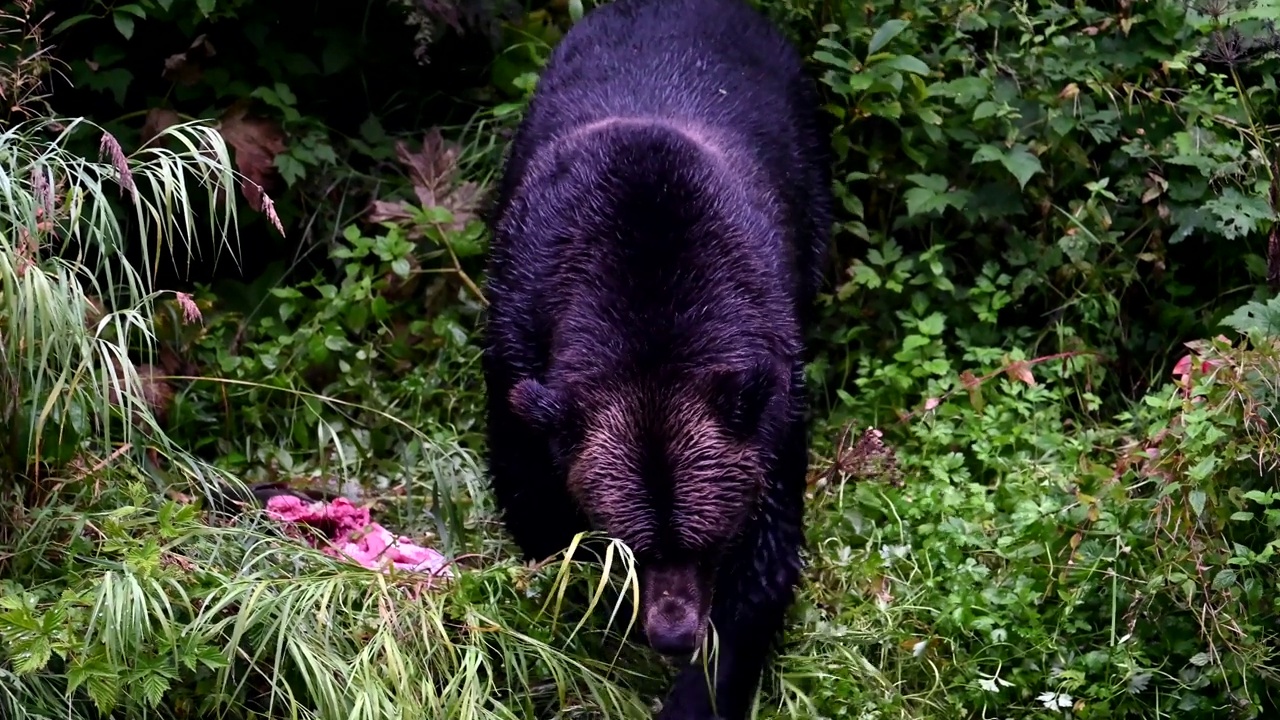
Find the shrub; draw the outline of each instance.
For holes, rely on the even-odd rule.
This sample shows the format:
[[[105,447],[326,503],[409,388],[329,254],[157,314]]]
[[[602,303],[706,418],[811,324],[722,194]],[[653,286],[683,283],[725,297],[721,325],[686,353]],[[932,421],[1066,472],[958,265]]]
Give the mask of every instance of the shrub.
[[[1273,41],[1248,20],[1262,11],[1193,8],[1164,0],[1117,8],[1057,3],[882,3],[837,5],[813,52],[839,125],[833,139],[842,159],[838,185],[846,212],[839,239],[840,278],[830,301],[826,364],[835,389],[854,373],[874,378],[882,363],[915,363],[911,372],[922,386],[955,374],[927,338],[966,353],[971,347],[1017,344],[1029,352],[1100,351],[1108,358],[1102,387],[1115,410],[1158,373],[1181,338],[1206,333],[1232,306],[1222,290],[1254,287],[1268,274],[1262,242],[1275,224],[1275,60],[1255,51],[1227,56],[1214,50],[1229,31],[1264,51]],[[911,405],[920,395],[889,394],[880,411]]]

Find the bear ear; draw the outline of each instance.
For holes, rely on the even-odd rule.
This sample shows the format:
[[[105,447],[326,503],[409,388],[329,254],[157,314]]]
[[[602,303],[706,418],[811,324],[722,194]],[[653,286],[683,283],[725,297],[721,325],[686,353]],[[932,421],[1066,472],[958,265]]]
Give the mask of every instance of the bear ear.
[[[770,405],[780,392],[785,391],[779,377],[771,364],[761,361],[742,369],[729,370],[718,373],[713,380],[710,400],[712,407],[730,432],[741,438],[751,437],[760,429]]]
[[[534,379],[528,378],[518,382],[509,393],[508,398],[515,414],[536,429],[545,432],[550,432],[559,428],[567,415],[567,400],[564,393],[551,389]]]

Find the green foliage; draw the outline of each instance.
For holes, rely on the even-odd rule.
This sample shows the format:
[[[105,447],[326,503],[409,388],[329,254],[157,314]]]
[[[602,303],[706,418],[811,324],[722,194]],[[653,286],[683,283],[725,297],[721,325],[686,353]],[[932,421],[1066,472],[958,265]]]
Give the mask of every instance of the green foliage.
[[[1194,345],[1194,382],[1165,385],[1109,424],[1086,423],[1074,409],[1089,362],[1078,356],[1033,364],[1015,357],[1008,369],[970,382],[977,394],[926,403],[933,408],[910,422],[884,428],[908,484],[899,492],[849,471],[834,476],[857,484],[819,489],[816,516],[831,518],[810,531],[815,549],[808,628],[780,673],[795,676],[789,691],[824,708],[847,702],[857,717],[974,717],[981,712],[1048,718],[1068,708],[1074,718],[1265,716],[1270,712],[1272,588],[1280,579],[1266,560],[1280,539],[1274,517],[1266,514],[1274,479],[1276,341],[1253,347],[1220,341]],[[841,446],[836,469],[856,467],[857,451]],[[818,669],[845,682],[811,681]]]
[[[245,475],[282,456],[256,454],[259,440],[287,426],[260,406],[276,404],[293,378],[340,374],[329,395],[287,392],[329,432],[310,448],[326,472],[325,442],[333,439],[339,467],[411,486],[400,526],[419,524],[426,494],[441,534],[484,521],[483,507],[457,507],[478,492],[477,456],[457,434],[474,423],[474,408],[459,394],[457,412],[440,414],[433,437],[395,416],[423,417],[437,406],[426,386],[444,387],[443,364],[454,363],[461,376],[477,357],[462,320],[475,315],[482,297],[458,310],[450,281],[475,289],[462,265],[484,252],[468,183],[454,181],[450,148],[430,157],[403,152],[418,203],[381,202],[382,234],[370,237],[351,227],[331,256],[347,270],[340,284],[324,279],[271,290],[266,314],[207,312],[215,303],[178,293],[176,305],[165,306],[148,271],[180,241],[194,244],[208,233],[228,246],[237,206],[225,201],[238,186],[257,188],[261,210],[278,225],[271,202],[240,162],[244,147],[204,124],[171,124],[140,150],[127,154],[113,135],[99,131],[102,162],[85,161],[71,149],[90,122],[41,120],[8,128],[0,137],[0,331],[5,483],[0,493],[0,714],[7,718],[192,717],[380,717],[402,713],[430,717],[519,718],[551,705],[589,708],[608,717],[641,713],[638,697],[609,678],[611,657],[627,668],[644,667],[589,614],[610,587],[608,573],[566,561],[556,573],[492,561],[439,587],[422,587],[420,578],[386,577],[320,556],[249,514],[230,526],[210,521],[183,491],[216,498],[231,479],[190,455],[204,454]],[[189,440],[220,420],[233,422],[246,457]],[[423,324],[399,324],[416,312],[414,286],[423,286],[449,309]],[[209,398],[225,387],[249,389],[256,404],[228,417]],[[175,404],[172,373],[185,367],[218,372],[219,385],[181,387]],[[554,623],[562,599],[589,595],[584,622]],[[419,380],[392,392],[372,378],[402,373],[420,367]],[[347,452],[366,457],[394,448],[401,456],[347,467]],[[607,555],[635,581],[625,549],[609,545]],[[193,207],[192,178],[208,193],[204,207]],[[361,345],[371,349],[352,366],[344,356]],[[293,476],[304,464],[285,462],[283,471]],[[125,251],[142,238],[140,259]],[[243,172],[231,170],[230,143]],[[236,353],[241,340],[256,354]]]
[[[519,718],[555,703],[595,708],[606,717],[638,716],[638,699],[606,679],[612,661],[627,667],[628,655],[602,635],[604,623],[567,624],[555,601],[566,593],[599,595],[615,586],[579,558],[532,571],[507,562],[471,570],[452,581],[423,584],[420,578],[382,576],[289,544],[252,517],[235,527],[208,527],[192,505],[153,501],[151,489],[125,481],[104,510],[84,504],[87,499],[65,497],[25,519],[26,532],[16,545],[25,549],[9,560],[15,578],[48,577],[45,582],[0,581],[0,642],[12,664],[0,676],[0,708],[6,718],[119,716],[249,718],[262,716],[321,719],[402,717]],[[634,584],[630,557],[611,546],[608,554]],[[93,563],[77,562],[77,555],[92,556]]]
[[[275,198],[278,215],[286,224],[347,223],[354,208],[324,203],[322,198],[336,187],[368,191],[378,183],[367,170],[395,156],[388,132],[471,119],[477,100],[484,101],[487,91],[474,87],[500,33],[500,21],[519,9],[511,0],[409,2],[400,0],[308,7],[230,0],[141,0],[124,3],[94,1],[69,10],[54,0],[34,0],[35,11],[52,10],[56,17],[43,34],[46,42],[55,46],[69,86],[60,91],[61,101],[93,116],[127,148],[140,147],[167,125],[195,118],[217,119],[220,132],[235,149],[237,168]],[[271,240],[250,252],[247,262],[288,258],[300,241],[310,245],[323,239],[305,231],[291,234],[292,248]],[[457,47],[461,37],[471,57],[437,66],[428,60],[438,44]],[[405,92],[414,84],[434,86],[430,92]],[[253,223],[258,213],[245,213],[243,223]],[[460,94],[470,95],[462,105],[455,101]]]
[[[839,256],[847,272],[830,303],[829,363],[844,376],[888,338],[907,344],[899,313],[945,317],[944,342],[959,349],[1017,340],[1026,350],[1098,350],[1113,358],[1126,391],[1162,365],[1172,337],[1204,331],[1223,310],[1217,289],[1257,283],[1267,267],[1255,244],[1275,223],[1276,90],[1271,59],[1250,64],[1247,84],[1245,58],[1197,52],[1198,43],[1223,44],[1220,25],[1241,22],[1229,12],[1210,22],[1176,2],[1155,2],[1119,11],[1040,2],[1007,4],[872,4],[824,26],[813,55],[840,126],[833,139],[841,160],[838,188],[847,214],[842,220]],[[950,369],[934,362],[927,374],[942,380]],[[1258,6],[1252,16],[1278,15],[1274,6]]]
[[[156,294],[147,277],[122,258],[126,221],[161,248],[190,240],[198,231],[193,211],[192,181],[211,198],[235,184],[226,149],[216,132],[199,125],[175,125],[165,133],[185,149],[180,153],[153,146],[126,157],[116,140],[83,120],[21,122],[0,134],[0,425],[4,430],[0,470],[7,475],[39,474],[42,468],[59,473],[84,452],[106,455],[119,443],[133,447],[139,429],[155,428],[154,414],[130,354],[154,354],[154,339],[146,319],[155,312]],[[92,129],[100,140],[101,161],[89,161],[67,150],[70,139]],[[235,221],[234,208],[229,207],[199,223],[225,238],[225,229]]]
[[[350,225],[330,255],[344,270],[337,284],[320,277],[263,292],[227,284],[222,298],[249,300],[250,313],[224,313],[211,317],[202,334],[177,350],[216,378],[191,385],[175,396],[172,432],[189,440],[191,449],[217,458],[219,465],[251,481],[299,477],[333,478],[379,494],[409,489],[409,500],[436,497],[434,529],[450,550],[463,550],[463,517],[454,503],[488,502],[477,460],[479,385],[476,380],[480,352],[470,340],[480,303],[448,273],[420,265],[447,252],[421,253],[398,226],[388,223],[381,234],[368,237]],[[456,232],[444,231],[440,243],[470,256],[480,250],[475,241],[479,224],[474,221]],[[423,509],[420,503],[407,509],[409,522]]]

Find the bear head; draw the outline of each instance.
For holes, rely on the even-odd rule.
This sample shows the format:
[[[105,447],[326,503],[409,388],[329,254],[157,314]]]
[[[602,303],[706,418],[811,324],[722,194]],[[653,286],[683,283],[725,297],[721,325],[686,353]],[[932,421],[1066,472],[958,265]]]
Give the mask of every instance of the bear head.
[[[788,412],[789,375],[778,362],[762,361],[742,367],[717,368],[646,380],[562,380],[545,384],[534,379],[520,380],[508,395],[514,411],[533,428],[544,433],[564,471],[570,491],[595,528],[625,542],[635,554],[641,582],[641,614],[648,643],[657,651],[671,656],[687,655],[700,647],[705,637],[717,571],[725,556],[742,535],[760,499],[772,459],[769,450]]]

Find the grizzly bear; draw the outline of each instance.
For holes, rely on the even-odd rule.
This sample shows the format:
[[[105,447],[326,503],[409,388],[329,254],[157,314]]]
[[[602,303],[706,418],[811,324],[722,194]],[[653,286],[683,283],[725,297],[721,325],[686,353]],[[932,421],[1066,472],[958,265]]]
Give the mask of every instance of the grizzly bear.
[[[586,14],[554,49],[511,147],[489,216],[491,243],[487,283],[489,306],[483,348],[490,481],[507,529],[530,560],[561,552],[579,530],[599,529],[629,545],[640,568],[642,630],[653,650],[685,657],[702,646],[713,626],[719,643],[712,696],[703,667],[693,662],[675,679],[660,719],[744,718],[782,626],[801,571],[803,502],[808,455],[804,341],[833,223],[830,160],[817,91],[794,48],[766,18],[740,0],[616,0]]]

